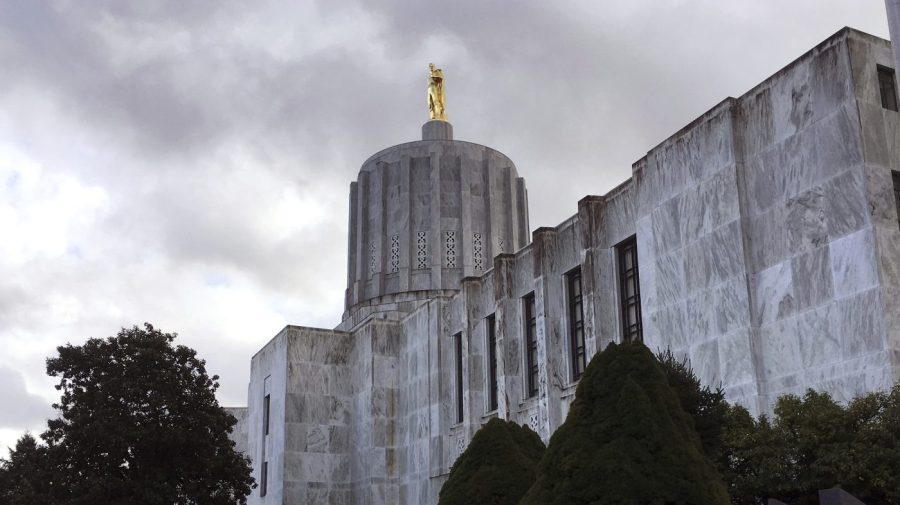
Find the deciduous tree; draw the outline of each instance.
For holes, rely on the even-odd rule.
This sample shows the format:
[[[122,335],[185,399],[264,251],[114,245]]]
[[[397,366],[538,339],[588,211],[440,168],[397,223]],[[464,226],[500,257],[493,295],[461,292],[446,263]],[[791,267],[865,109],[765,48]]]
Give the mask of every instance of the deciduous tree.
[[[57,497],[54,503],[73,504],[187,504],[210,505],[244,503],[253,483],[248,460],[235,451],[228,435],[236,420],[219,406],[215,397],[219,377],[207,375],[204,361],[190,348],[173,344],[177,335],[161,332],[148,323],[142,328],[123,329],[117,336],[104,339],[91,339],[79,346],[69,345],[58,347],[58,356],[47,359],[47,373],[59,378],[60,401],[53,406],[59,411],[59,418],[48,421],[48,429],[42,436],[46,446],[36,446],[24,439],[16,448],[6,471],[19,472],[17,458],[41,460],[55,478],[50,482],[42,482],[39,474],[31,478],[34,487],[47,486]],[[16,488],[9,487],[4,491],[16,493]]]

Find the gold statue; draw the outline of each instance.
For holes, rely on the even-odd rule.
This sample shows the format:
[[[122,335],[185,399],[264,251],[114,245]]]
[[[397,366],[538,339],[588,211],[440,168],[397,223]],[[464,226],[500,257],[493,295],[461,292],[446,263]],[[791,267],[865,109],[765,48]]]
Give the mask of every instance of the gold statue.
[[[428,91],[428,103],[430,119],[447,121],[445,107],[444,80],[442,70],[438,68],[432,63],[429,64],[430,71]]]

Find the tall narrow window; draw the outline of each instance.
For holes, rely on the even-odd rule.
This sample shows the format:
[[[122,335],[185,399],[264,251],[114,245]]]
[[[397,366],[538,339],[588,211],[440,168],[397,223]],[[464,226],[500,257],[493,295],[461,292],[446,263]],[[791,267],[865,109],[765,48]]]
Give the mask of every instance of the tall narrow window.
[[[617,249],[620,290],[621,316],[624,342],[633,340],[642,341],[642,332],[637,249],[636,240],[633,236],[618,245]]]
[[[878,64],[877,68],[881,99],[883,108],[898,112],[898,104],[897,93],[894,69],[879,65]]]
[[[264,435],[268,435],[270,427],[270,395],[266,394],[264,397],[263,406],[263,419]]]
[[[900,172],[892,171],[892,176],[893,188],[895,200],[895,207],[897,212],[898,218],[898,222],[900,222]]]
[[[566,275],[567,283],[569,318],[570,348],[573,380],[578,380],[584,372],[585,366],[585,347],[582,293],[582,280],[580,268],[577,268]]]
[[[267,483],[268,463],[263,461],[261,469],[260,482],[260,496],[262,497],[266,496],[267,492]]]
[[[461,332],[454,335],[456,375],[456,420],[458,424],[464,421],[463,389],[463,365],[462,334]]]
[[[524,316],[525,338],[525,355],[526,387],[527,397],[530,398],[536,396],[538,392],[538,372],[537,349],[535,306],[535,300],[534,293],[524,296]]]
[[[497,361],[496,322],[495,315],[492,314],[486,318],[487,346],[488,367],[489,407],[489,411],[495,411],[498,407],[498,394]]]

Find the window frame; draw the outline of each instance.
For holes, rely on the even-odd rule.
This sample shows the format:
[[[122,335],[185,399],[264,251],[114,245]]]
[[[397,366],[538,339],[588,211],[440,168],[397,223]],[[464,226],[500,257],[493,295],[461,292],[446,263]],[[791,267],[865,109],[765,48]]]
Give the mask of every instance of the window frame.
[[[263,400],[263,432],[264,436],[269,435],[270,429],[270,411],[271,401],[270,394],[265,394]]]
[[[463,357],[462,346],[463,332],[458,332],[454,337],[456,376],[456,424],[460,424],[464,422],[464,395],[463,380],[464,376],[463,367]]]
[[[583,290],[583,279],[580,265],[565,274],[569,341],[570,371],[573,382],[579,380],[583,374],[586,367],[586,342],[584,325]],[[577,295],[575,292],[576,280],[577,284]]]
[[[524,369],[526,374],[525,379],[525,387],[526,399],[538,396],[539,369],[537,357],[537,339],[536,308],[535,293],[531,292],[523,297],[523,316],[525,365]]]
[[[891,174],[895,206],[898,218],[898,227],[900,227],[900,172],[893,170],[892,169]]]
[[[484,319],[486,326],[485,330],[486,338],[486,351],[485,355],[488,361],[486,369],[487,374],[488,400],[487,412],[493,412],[497,410],[499,405],[498,392],[498,373],[497,350],[496,319],[496,314],[491,314]]]
[[[268,469],[268,462],[264,461],[261,466],[260,483],[260,497],[265,497],[267,494]]]
[[[641,302],[638,257],[636,235],[632,235],[615,246],[618,280],[620,322],[622,341],[627,342],[635,340],[643,343]],[[633,305],[635,321],[630,320],[630,310]],[[629,286],[634,294],[628,297]],[[629,257],[631,261],[631,267],[627,266]]]
[[[882,107],[885,109],[898,112],[898,105],[900,105],[898,101],[898,96],[896,72],[893,68],[882,65],[876,65],[878,83]]]

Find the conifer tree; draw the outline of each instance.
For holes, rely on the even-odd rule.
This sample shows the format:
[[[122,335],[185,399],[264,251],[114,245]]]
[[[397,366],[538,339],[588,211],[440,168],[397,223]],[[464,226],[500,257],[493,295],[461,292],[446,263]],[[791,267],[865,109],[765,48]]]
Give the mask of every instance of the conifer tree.
[[[683,411],[675,394],[669,386],[659,363],[650,351],[639,342],[611,346],[594,357],[583,375],[565,423],[554,433],[539,466],[537,480],[520,503],[524,505],[641,505],[646,504],[727,505],[729,500],[725,485],[710,461],[703,453],[699,439],[687,414]]]
[[[468,447],[454,463],[447,481],[440,491],[439,505],[469,505],[474,504],[515,505],[534,482],[536,469],[545,447],[538,435],[528,428],[506,421],[494,418],[477,431]]]

